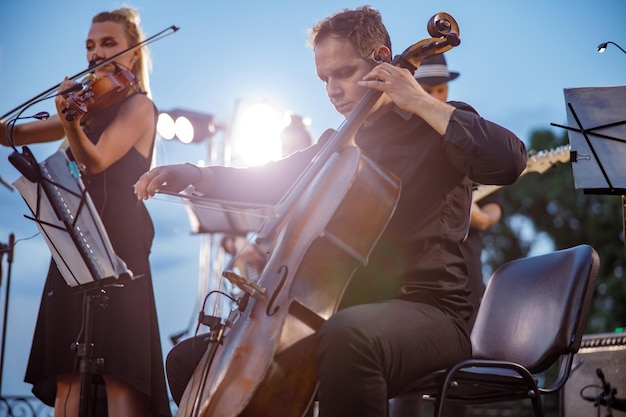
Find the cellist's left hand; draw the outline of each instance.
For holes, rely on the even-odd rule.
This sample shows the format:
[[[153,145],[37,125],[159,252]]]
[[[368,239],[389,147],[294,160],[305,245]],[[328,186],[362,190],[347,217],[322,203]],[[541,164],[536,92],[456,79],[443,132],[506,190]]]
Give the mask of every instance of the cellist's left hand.
[[[373,68],[359,83],[360,86],[371,88],[382,92],[389,96],[391,100],[404,110],[409,111],[411,103],[417,98],[425,99],[431,96],[419,85],[409,70],[402,68],[383,62]]]
[[[358,82],[359,86],[371,88],[385,93],[397,106],[406,111],[417,115],[422,118],[441,135],[445,134],[450,117],[455,108],[452,106],[433,97],[423,89],[415,79],[409,70],[392,65],[388,63],[381,63],[376,66],[365,76],[363,80]]]

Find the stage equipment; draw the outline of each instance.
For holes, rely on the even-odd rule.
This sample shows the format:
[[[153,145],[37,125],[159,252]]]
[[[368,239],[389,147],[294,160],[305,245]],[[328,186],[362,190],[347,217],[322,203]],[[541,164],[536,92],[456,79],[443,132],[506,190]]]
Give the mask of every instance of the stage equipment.
[[[580,349],[575,356],[571,369],[571,374],[561,393],[561,408],[563,417],[578,417],[605,416],[622,417],[626,416],[626,332],[621,333],[606,333],[583,336]]]
[[[0,352],[0,398],[2,398],[2,386],[5,352],[7,323],[8,319],[10,287],[12,266],[14,257],[15,236],[12,232],[9,236],[9,240],[7,244],[0,243],[0,285],[1,287],[3,271],[2,263],[5,252],[7,255],[7,262],[8,266],[4,303],[4,309],[2,329],[2,342]]]
[[[568,126],[564,126],[553,123],[551,125],[567,129],[571,148],[571,159],[576,189],[582,189],[587,194],[606,194],[622,196],[623,218],[623,238],[626,246],[626,173],[623,162],[626,157],[626,103],[626,86],[617,86],[613,87],[579,88],[564,89]]]
[[[624,50],[621,46],[616,43],[611,41],[606,41],[608,42],[604,42],[599,45],[598,45],[597,49],[599,53],[603,53],[606,49],[608,46],[608,44],[613,44],[623,52],[626,54],[626,50]]]
[[[185,109],[177,108],[160,113],[157,126],[157,131],[162,138],[168,140],[176,138],[183,143],[187,144],[192,143],[200,143],[206,141],[211,140],[218,130],[214,115]]]
[[[626,105],[626,86],[578,88],[564,89],[567,112],[568,127],[552,123],[553,126],[561,127],[567,129],[571,148],[575,188],[583,189],[585,193],[604,194],[626,194],[626,172],[623,168],[623,162],[626,157],[626,116],[624,112]]]

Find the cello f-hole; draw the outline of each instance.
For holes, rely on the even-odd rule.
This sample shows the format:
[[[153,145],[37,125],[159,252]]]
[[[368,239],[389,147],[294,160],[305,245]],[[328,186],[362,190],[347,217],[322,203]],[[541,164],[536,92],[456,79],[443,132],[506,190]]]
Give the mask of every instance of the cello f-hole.
[[[273,316],[279,310],[279,306],[274,306],[278,293],[281,291],[284,285],[287,278],[288,272],[288,268],[286,265],[282,265],[278,271],[279,274],[282,273],[282,277],[280,280],[279,284],[274,292],[271,297],[267,306],[266,311],[267,316]]]

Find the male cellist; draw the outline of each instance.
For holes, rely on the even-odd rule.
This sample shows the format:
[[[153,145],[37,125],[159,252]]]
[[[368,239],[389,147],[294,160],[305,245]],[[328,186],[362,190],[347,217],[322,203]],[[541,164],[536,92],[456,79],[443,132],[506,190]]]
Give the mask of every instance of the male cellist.
[[[460,245],[468,230],[471,195],[466,176],[484,184],[512,184],[526,165],[526,151],[522,142],[511,132],[482,118],[468,104],[440,102],[422,89],[409,71],[390,64],[392,55],[390,38],[378,11],[368,5],[354,9],[344,10],[318,21],[310,31],[317,75],[324,84],[332,105],[348,119],[368,88],[384,93],[354,137],[355,141],[365,155],[395,174],[401,180],[402,186],[396,210],[375,247],[367,265],[357,270],[349,285],[341,307],[316,333],[320,415],[324,417],[385,416],[388,399],[404,391],[410,382],[434,370],[447,367],[472,355],[467,322],[474,308],[468,300],[467,273]],[[134,188],[139,199],[146,199],[159,190],[179,191],[191,184],[198,190],[216,198],[276,203],[322,146],[321,141],[311,147],[262,168],[238,169],[223,167],[198,167],[188,164],[157,167],[142,176]],[[173,385],[181,383],[180,363],[186,363],[193,370],[196,359],[180,343],[168,355],[168,376],[172,393],[183,391]]]

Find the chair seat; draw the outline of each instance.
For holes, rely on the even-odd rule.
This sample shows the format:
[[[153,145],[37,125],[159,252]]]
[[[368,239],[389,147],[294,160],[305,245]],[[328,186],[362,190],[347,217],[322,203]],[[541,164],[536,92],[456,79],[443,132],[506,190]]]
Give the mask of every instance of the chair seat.
[[[446,397],[447,401],[477,404],[493,402],[502,399],[510,400],[527,398],[530,390],[537,390],[537,380],[520,367],[513,363],[501,362],[505,367],[494,367],[491,361],[492,367],[484,367],[471,365],[480,361],[470,360],[457,365],[450,375]],[[419,387],[419,395],[428,399],[436,398],[439,394],[449,370],[440,370],[416,381],[414,386]],[[400,396],[412,396],[418,394],[409,392]]]

